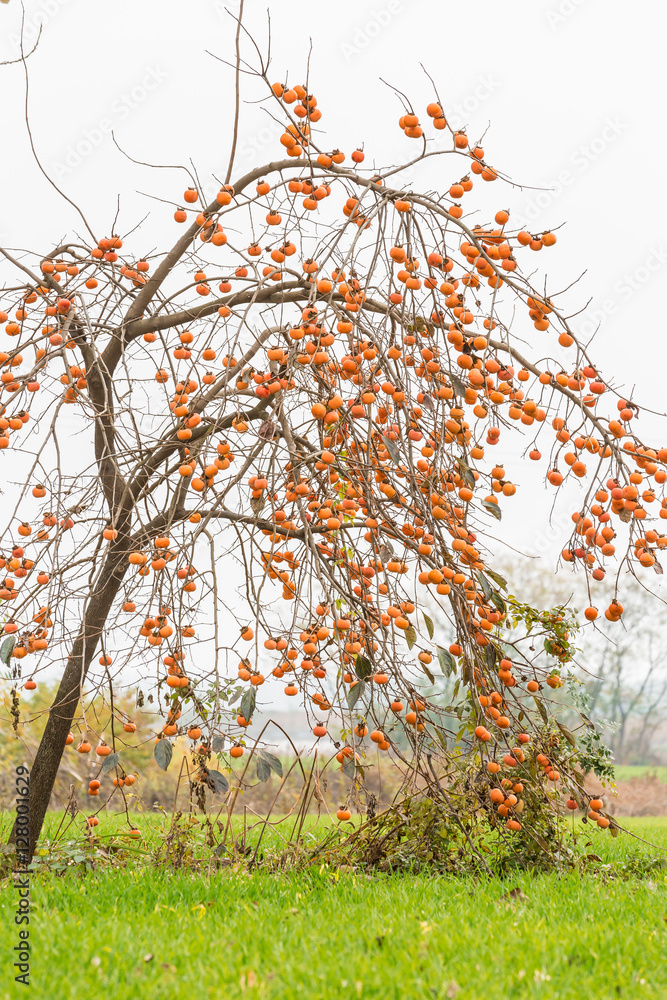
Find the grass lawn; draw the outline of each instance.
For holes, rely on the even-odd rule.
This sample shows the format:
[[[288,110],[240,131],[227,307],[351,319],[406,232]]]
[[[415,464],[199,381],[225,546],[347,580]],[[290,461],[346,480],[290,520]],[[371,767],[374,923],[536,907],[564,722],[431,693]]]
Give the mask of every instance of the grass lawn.
[[[87,997],[127,1000],[186,997],[255,1000],[354,1000],[357,996],[369,1000],[495,1000],[499,998],[627,998],[667,998],[667,865],[643,877],[610,878],[603,868],[606,861],[619,866],[633,858],[656,856],[656,851],[624,835],[615,840],[597,830],[591,833],[589,850],[601,858],[598,874],[522,875],[495,881],[420,875],[370,875],[338,872],[316,866],[306,873],[248,874],[227,870],[212,876],[150,871],[138,864],[84,874],[73,871],[32,877],[32,996],[64,1000]],[[12,924],[17,894],[5,883],[0,900],[3,968],[0,998],[29,995],[29,991],[12,983],[9,968],[18,929]],[[626,820],[634,832],[667,850],[667,819]]]
[[[633,765],[614,765],[616,783],[625,782],[656,776],[662,782],[667,783],[667,766]]]

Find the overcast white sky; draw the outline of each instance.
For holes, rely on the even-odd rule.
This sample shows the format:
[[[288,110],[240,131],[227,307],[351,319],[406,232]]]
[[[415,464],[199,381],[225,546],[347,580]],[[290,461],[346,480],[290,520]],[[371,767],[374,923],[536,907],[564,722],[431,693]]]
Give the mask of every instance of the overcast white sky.
[[[664,8],[656,3],[628,5],[617,0],[476,0],[475,4],[420,0],[348,0],[299,8],[280,0],[271,0],[273,76],[302,81],[312,38],[311,83],[332,142],[348,152],[363,141],[369,161],[398,161],[406,156],[406,141],[396,124],[402,107],[380,77],[407,92],[421,110],[433,95],[420,63],[434,76],[448,116],[475,137],[488,130],[484,142],[489,160],[529,189],[493,187],[492,207],[510,206],[514,217],[539,230],[564,224],[547,264],[561,287],[583,274],[572,303],[592,305],[574,326],[590,335],[600,323],[594,354],[605,376],[615,372],[637,401],[664,410],[661,365],[666,360],[664,311],[660,307],[667,271],[667,208],[662,167],[667,141],[655,109],[664,103]],[[167,165],[193,162],[204,184],[223,172],[229,148],[233,98],[232,72],[205,51],[231,58],[234,26],[224,9],[238,10],[238,0],[143,1],[25,0],[26,43],[29,47],[43,24],[39,50],[30,60],[30,120],[38,156],[65,192],[80,204],[97,232],[109,232],[120,195],[119,231],[127,231],[148,211],[156,217],[147,239],[174,233],[170,209],[145,197],[147,193],[180,200],[186,175],[173,171],[149,171],[128,162],[114,147],[111,130],[125,150],[138,159]],[[0,168],[3,196],[0,237],[6,246],[47,249],[81,224],[77,215],[46,183],[32,160],[23,115],[24,83],[22,66],[0,68],[3,146]],[[277,153],[276,132],[259,104],[245,106],[236,173]],[[18,0],[0,7],[0,60],[17,56],[21,9]],[[245,24],[263,48],[266,41],[266,1],[246,0]],[[513,517],[534,522],[533,550],[544,544],[544,507],[531,514],[517,501]],[[423,182],[447,188],[453,179],[438,165]],[[664,439],[666,422],[651,421]]]

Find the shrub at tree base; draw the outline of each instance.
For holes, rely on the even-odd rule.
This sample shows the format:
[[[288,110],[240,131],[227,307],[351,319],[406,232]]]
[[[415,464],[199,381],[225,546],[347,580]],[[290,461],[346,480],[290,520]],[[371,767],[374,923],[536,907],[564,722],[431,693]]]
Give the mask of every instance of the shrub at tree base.
[[[469,801],[465,799],[456,804],[436,795],[426,797],[409,797],[382,814],[370,820],[341,843],[323,846],[317,857],[334,865],[343,862],[349,865],[386,871],[420,870],[426,868],[455,874],[469,872],[502,874],[517,868],[549,868],[556,864],[562,867],[574,866],[577,856],[566,828],[553,814],[548,817],[540,834],[533,824],[532,838],[498,838],[490,831],[489,824],[470,815]],[[558,860],[554,856],[558,844]]]
[[[541,612],[515,600],[491,565],[489,547],[505,506],[522,501],[501,447],[523,433],[530,459],[544,468],[544,489],[554,495],[574,478],[584,486],[562,557],[594,587],[619,560],[633,572],[654,569],[664,536],[667,449],[643,444],[635,433],[636,403],[618,396],[567,322],[564,296],[525,276],[557,241],[554,233],[516,230],[505,207],[483,222],[469,223],[471,190],[504,178],[464,130],[453,131],[437,94],[421,116],[407,105],[398,123],[410,157],[399,167],[365,169],[366,152],[332,149],[321,129],[322,110],[306,87],[272,84],[262,66],[255,72],[274,114],[286,123],[272,159],[231,181],[232,167],[214,200],[204,205],[195,180],[174,195],[174,242],[158,252],[145,227],[102,236],[91,228],[43,254],[4,255],[0,446],[24,481],[5,536],[0,595],[6,615],[2,656],[15,682],[12,713],[18,722],[24,694],[50,664],[65,664],[30,777],[32,837],[36,842],[63,752],[99,756],[91,826],[109,794],[123,796],[129,776],[124,766],[137,724],[114,706],[114,691],[142,677],[139,707],[154,697],[162,715],[153,752],[160,768],[170,767],[175,737],[189,733],[193,749],[186,777],[200,806],[217,793],[232,811],[240,789],[230,769],[252,762],[261,781],[280,771],[266,729],[250,738],[255,708],[280,693],[300,699],[321,754],[334,757],[357,795],[373,744],[405,773],[404,793],[417,781],[427,799],[389,815],[386,844],[400,825],[433,832],[455,831],[454,854],[480,858],[480,841],[492,833],[514,857],[558,856],[562,810],[582,808],[599,828],[617,831],[601,804],[584,793],[582,769],[610,776],[609,757],[585,715],[574,732],[558,721],[548,695],[565,680],[578,624],[564,607]],[[413,191],[404,181],[433,147],[453,180],[443,192]],[[104,722],[76,710],[84,680],[105,695],[109,716]],[[246,605],[233,605],[225,566],[234,558],[244,570]],[[449,705],[425,695],[440,674],[456,678]],[[603,613],[610,623],[622,620],[623,604],[616,596]],[[436,645],[435,629],[450,629],[454,642]],[[592,598],[584,618],[593,623],[599,614]]]

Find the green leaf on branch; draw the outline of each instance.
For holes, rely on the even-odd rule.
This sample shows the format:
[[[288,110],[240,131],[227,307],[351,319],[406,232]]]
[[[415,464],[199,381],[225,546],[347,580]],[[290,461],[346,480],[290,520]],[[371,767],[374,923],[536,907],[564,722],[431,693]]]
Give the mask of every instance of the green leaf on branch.
[[[355,661],[355,674],[360,680],[364,680],[372,675],[373,671],[373,666],[369,659],[365,657],[361,654],[357,654]]]
[[[504,577],[492,570],[487,567],[486,570],[486,574],[503,590],[507,591],[507,582]]]
[[[0,646],[0,662],[8,667],[10,662],[11,656],[17,639],[13,635],[7,637]]]
[[[536,704],[542,718],[545,723],[548,722],[548,712],[542,700],[535,697],[534,700]]]
[[[447,677],[456,672],[456,664],[452,655],[442,647],[438,646],[437,649],[438,661],[442,672]]]
[[[431,684],[435,684],[435,678],[433,674],[426,664],[420,661],[419,661],[424,672],[428,678]]]
[[[440,744],[445,751],[448,751],[447,739],[445,735],[441,731],[439,728],[436,728],[435,733],[437,739]]]
[[[506,604],[502,597],[498,592],[494,590],[490,595],[490,600],[501,613],[506,613]]]
[[[261,750],[260,755],[274,772],[281,778],[283,777],[283,769],[281,760],[275,755],[265,750]]]
[[[107,773],[116,767],[118,763],[119,759],[119,752],[114,752],[106,757],[103,761],[101,771],[102,769],[102,773]]]
[[[502,520],[502,512],[498,504],[488,500],[484,500],[482,503],[483,507],[488,511],[498,520]]]
[[[346,758],[343,762],[342,767],[342,771],[348,778],[353,779],[356,777],[356,766],[355,761],[351,758]]]
[[[352,710],[360,698],[363,692],[365,684],[365,681],[359,680],[350,687],[347,694],[347,700],[348,708]]]
[[[265,782],[270,778],[272,771],[270,764],[261,756],[257,756],[256,769],[257,777],[260,782]]]
[[[214,793],[226,793],[229,788],[229,782],[225,775],[218,771],[207,771],[207,783]]]
[[[256,705],[256,691],[255,687],[250,687],[244,694],[242,698],[240,712],[241,716],[248,722],[250,721]]]
[[[481,585],[484,595],[487,600],[491,599],[492,595],[492,589],[490,584],[485,575],[481,572],[477,572],[477,578]]]
[[[171,743],[165,737],[158,739],[158,740],[154,747],[154,758],[159,767],[165,771],[167,770],[171,761],[173,754],[173,748]]]
[[[405,631],[404,633],[409,650],[414,647],[417,638],[416,633],[414,628],[411,624]]]
[[[430,639],[433,639],[434,633],[434,624],[432,620],[429,616],[422,612],[423,617],[428,633]]]
[[[563,723],[557,720],[557,725],[564,737],[569,742],[571,746],[576,747],[577,743],[574,735],[570,729]]]

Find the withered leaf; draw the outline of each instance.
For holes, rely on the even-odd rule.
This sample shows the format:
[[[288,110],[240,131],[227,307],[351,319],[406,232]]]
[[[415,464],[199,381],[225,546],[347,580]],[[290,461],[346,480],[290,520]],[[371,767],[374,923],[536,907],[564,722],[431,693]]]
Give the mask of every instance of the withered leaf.
[[[263,421],[258,430],[257,435],[260,438],[266,441],[271,441],[275,435],[276,425],[273,421],[266,419],[268,420]]]

